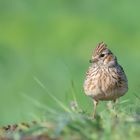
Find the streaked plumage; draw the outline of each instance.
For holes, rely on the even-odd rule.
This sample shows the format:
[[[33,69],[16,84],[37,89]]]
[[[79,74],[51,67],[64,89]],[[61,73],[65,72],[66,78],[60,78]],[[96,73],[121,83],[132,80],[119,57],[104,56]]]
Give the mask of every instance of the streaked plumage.
[[[86,78],[84,84],[84,88],[85,94],[92,97],[94,102],[94,115],[95,117],[96,106],[99,101],[106,100],[111,100],[115,101],[118,98],[122,96],[127,92],[128,88],[127,80],[126,76],[122,67],[118,64],[116,56],[107,48],[107,45],[102,42],[101,44],[100,42],[94,50],[92,55],[92,59],[90,60],[91,64],[86,74]]]

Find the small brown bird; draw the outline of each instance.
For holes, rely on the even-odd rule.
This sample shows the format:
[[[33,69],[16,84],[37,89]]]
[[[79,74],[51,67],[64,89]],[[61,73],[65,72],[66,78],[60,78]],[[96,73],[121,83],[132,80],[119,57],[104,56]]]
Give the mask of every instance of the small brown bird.
[[[88,70],[86,74],[86,78],[84,84],[84,90],[86,95],[92,97],[94,105],[94,112],[93,114],[95,119],[96,112],[96,108],[99,101],[107,101],[111,100],[115,102],[117,98],[118,98],[124,95],[128,90],[128,85],[127,78],[124,71],[122,67],[118,64],[116,56],[108,49],[106,44],[102,42],[97,45],[97,46],[94,50],[92,55],[92,59],[90,61],[91,65]]]

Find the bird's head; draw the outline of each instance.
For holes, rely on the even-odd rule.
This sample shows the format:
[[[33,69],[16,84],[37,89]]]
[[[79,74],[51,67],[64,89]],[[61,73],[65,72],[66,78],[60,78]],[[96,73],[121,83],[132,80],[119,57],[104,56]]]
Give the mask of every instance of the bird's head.
[[[116,64],[117,62],[117,60],[114,54],[108,49],[106,44],[102,42],[98,44],[94,50],[92,56],[92,60],[91,58],[90,63],[94,63],[93,64],[95,63],[99,65],[100,66],[105,66],[103,65],[108,66],[112,66]]]

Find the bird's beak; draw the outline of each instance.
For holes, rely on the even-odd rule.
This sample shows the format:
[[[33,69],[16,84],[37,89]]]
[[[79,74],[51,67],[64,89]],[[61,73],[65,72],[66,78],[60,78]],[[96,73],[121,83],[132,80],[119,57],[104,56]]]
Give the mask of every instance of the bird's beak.
[[[98,61],[98,58],[94,57],[96,58],[94,58],[90,60],[89,59],[89,63],[94,63]]]
[[[91,59],[90,58],[89,63],[94,63],[93,59]]]

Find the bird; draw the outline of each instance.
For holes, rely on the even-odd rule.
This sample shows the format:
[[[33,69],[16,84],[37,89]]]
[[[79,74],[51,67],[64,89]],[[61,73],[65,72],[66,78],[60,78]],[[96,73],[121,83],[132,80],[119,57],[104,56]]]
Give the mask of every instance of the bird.
[[[121,65],[118,63],[117,58],[108,47],[104,42],[102,42],[98,44],[93,51],[91,60],[89,61],[90,63],[90,65],[87,72],[86,73],[86,77],[84,83],[84,91],[86,95],[91,97],[93,102],[94,107],[93,112],[93,116],[95,119],[96,115],[96,110],[97,106],[100,101],[111,101],[116,102],[117,99],[124,95],[128,90],[128,81],[125,73]]]

